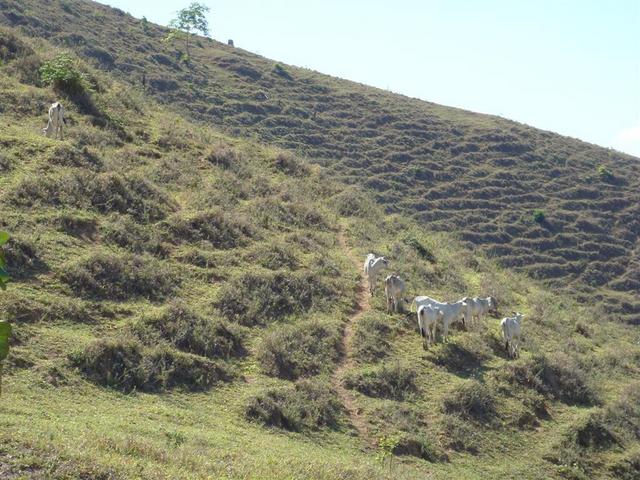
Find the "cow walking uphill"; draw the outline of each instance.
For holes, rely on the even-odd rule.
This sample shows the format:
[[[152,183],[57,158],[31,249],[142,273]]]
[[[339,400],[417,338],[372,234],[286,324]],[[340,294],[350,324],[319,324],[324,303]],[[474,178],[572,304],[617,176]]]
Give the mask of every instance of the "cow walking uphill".
[[[43,130],[44,135],[49,138],[53,137],[54,138],[59,137],[62,141],[63,137],[63,126],[66,124],[64,107],[59,102],[55,102],[49,107],[48,114],[48,124]]]

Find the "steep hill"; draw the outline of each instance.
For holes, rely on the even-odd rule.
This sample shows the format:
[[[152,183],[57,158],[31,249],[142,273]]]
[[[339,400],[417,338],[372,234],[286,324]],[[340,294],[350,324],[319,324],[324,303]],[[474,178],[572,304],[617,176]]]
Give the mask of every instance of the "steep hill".
[[[5,364],[0,407],[0,478],[311,478],[315,479],[438,478],[636,478],[640,472],[640,348],[636,326],[610,319],[602,306],[585,304],[518,271],[505,268],[449,233],[435,231],[402,212],[387,212],[375,191],[350,186],[334,174],[341,163],[322,165],[267,144],[226,133],[158,103],[154,93],[126,83],[117,71],[98,71],[80,54],[72,67],[87,76],[81,90],[66,94],[43,85],[38,68],[62,51],[47,39],[25,37],[20,29],[0,28],[0,227],[13,235],[6,252],[14,281],[0,296],[0,312],[15,324],[11,353]],[[369,250],[386,255],[409,285],[409,294],[426,293],[452,301],[467,295],[495,295],[502,314],[515,310],[527,314],[521,359],[506,359],[496,317],[453,329],[449,340],[424,351],[412,317],[387,314],[380,288],[372,298],[361,290],[360,263]],[[3,5],[0,15],[24,26],[54,33],[57,17],[76,14],[78,23],[97,16],[105,27],[132,20],[100,6],[68,2]],[[64,141],[43,138],[44,110],[54,98],[67,106],[69,123]],[[74,33],[88,38],[94,33],[87,25]]]
[[[640,320],[640,179],[640,167],[637,158],[499,118],[432,104],[282,64],[206,39],[200,39],[192,51],[189,66],[179,60],[183,53],[162,43],[166,30],[102,5],[81,0],[50,1],[46,2],[1,0],[0,21],[74,51],[92,60],[94,64],[127,82],[139,85],[144,74],[149,93],[160,101],[181,109],[191,117],[213,125],[233,135],[254,138],[298,152],[325,166],[345,180],[370,190],[387,211],[413,216],[431,230],[456,232],[459,238],[507,266],[525,272],[571,292],[578,292],[582,301],[602,303],[612,317],[636,323]]]

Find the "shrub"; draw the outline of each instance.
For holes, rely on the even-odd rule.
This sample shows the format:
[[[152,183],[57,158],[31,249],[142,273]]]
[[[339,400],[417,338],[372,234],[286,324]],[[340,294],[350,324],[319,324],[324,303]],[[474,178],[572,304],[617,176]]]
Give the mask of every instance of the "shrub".
[[[40,259],[36,245],[32,241],[21,236],[13,235],[10,240],[2,247],[6,258],[8,272],[12,277],[19,278],[24,278],[35,272],[45,270],[49,267]]]
[[[145,349],[138,340],[128,337],[96,340],[83,350],[71,356],[71,361],[87,378],[96,383],[126,392],[137,390],[157,392],[177,387],[183,387],[188,390],[204,390],[221,381],[229,381],[232,377],[226,365],[192,355],[182,353],[163,347],[152,349]]]
[[[35,52],[15,34],[10,30],[1,27],[0,32],[0,63],[7,63],[20,57],[31,55]]]
[[[79,71],[77,61],[72,58],[70,54],[66,53],[60,53],[51,60],[44,62],[40,70],[40,75],[43,85],[52,86],[56,89],[71,95],[81,93],[85,90],[86,81],[85,76]]]
[[[533,389],[546,396],[571,404],[594,404],[597,400],[596,393],[588,386],[585,373],[566,355],[558,354],[552,357],[539,354],[524,360],[518,360],[507,365],[504,378],[512,384],[518,384]]]
[[[256,210],[261,225],[268,229],[273,226],[289,230],[293,227],[310,228],[320,229],[323,228],[329,228],[326,218],[316,209],[303,200],[293,201],[271,197],[259,203]]]
[[[481,440],[477,430],[471,425],[455,415],[445,415],[442,422],[442,429],[441,433],[445,446],[457,451],[466,451],[472,453],[478,453]]]
[[[172,273],[163,263],[148,256],[126,255],[119,255],[103,252],[97,252],[65,265],[60,277],[77,294],[98,299],[119,300],[135,297],[144,297],[154,300],[159,300],[173,292],[176,288],[178,281]]]
[[[452,389],[443,399],[442,408],[443,412],[449,414],[455,414],[464,419],[470,420],[483,421],[489,420],[497,416],[496,407],[496,401],[494,393],[485,385],[476,380],[467,380]]]
[[[617,461],[615,464],[609,466],[609,469],[617,480],[637,480],[640,476],[640,450],[636,449],[636,450],[628,453]]]
[[[143,342],[154,344],[161,340],[168,341],[178,349],[210,358],[226,358],[243,355],[245,351],[242,340],[242,336],[238,328],[221,321],[215,321],[199,316],[179,302],[173,302],[158,314],[145,316],[134,326],[134,330]]]
[[[635,382],[629,385],[606,410],[606,415],[609,423],[627,436],[630,436],[632,440],[640,440],[640,383]]]
[[[104,241],[126,249],[133,253],[139,254],[148,253],[162,257],[167,257],[169,250],[168,246],[164,241],[162,233],[156,226],[144,226],[138,223],[129,215],[118,215],[111,217],[109,222],[101,225],[101,236]]]
[[[339,358],[341,342],[341,336],[338,328],[334,325],[321,324],[316,321],[308,321],[289,325],[285,325],[277,328],[265,335],[258,349],[257,358],[265,372],[270,375],[288,379],[296,379],[302,376],[314,375],[328,371]]]
[[[282,65],[278,63],[274,65],[273,72],[277,75],[282,77],[288,80],[293,80],[293,78],[290,74]]]
[[[222,315],[229,319],[248,326],[263,324],[294,314],[300,314],[306,312],[313,306],[321,309],[325,305],[337,296],[337,291],[323,280],[320,276],[312,272],[305,271],[286,274],[276,272],[262,273],[253,272],[247,273],[228,282],[222,287],[220,295],[215,305]]]
[[[116,212],[129,215],[141,222],[154,221],[164,218],[168,211],[172,209],[172,203],[167,195],[152,183],[137,175],[123,176],[117,173],[107,172],[93,177],[86,185],[86,196],[90,199],[91,205],[101,212]]]
[[[241,219],[237,218],[231,218],[220,210],[211,210],[190,215],[177,214],[169,218],[167,222],[169,229],[176,242],[206,242],[217,248],[227,249],[245,245],[254,234],[249,224]]]
[[[275,168],[279,171],[291,176],[296,176],[300,177],[308,175],[310,172],[309,166],[297,159],[294,155],[289,152],[279,152],[275,157],[273,161]]]
[[[28,297],[24,294],[19,294],[7,292],[3,294],[3,303],[1,310],[5,312],[8,317],[17,322],[22,323],[31,323],[41,321],[45,321],[49,323],[59,321],[68,321],[80,323],[91,323],[94,319],[94,314],[84,302],[76,298],[62,297],[40,296],[34,298]]]
[[[608,181],[613,180],[614,176],[611,170],[610,170],[604,165],[602,164],[597,167],[597,172],[599,177],[603,180]]]
[[[543,210],[534,210],[533,215],[533,220],[537,223],[544,223],[546,219],[546,216]]]
[[[336,428],[342,411],[341,405],[329,384],[321,380],[303,380],[296,383],[294,387],[287,387],[270,389],[250,399],[245,409],[245,415],[247,419],[271,426],[292,431],[315,430],[324,427]]]
[[[344,190],[332,198],[332,202],[340,216],[345,216],[367,218],[379,209],[378,207],[370,197],[369,194],[356,187],[351,187]]]
[[[436,259],[433,253],[426,247],[414,236],[409,236],[403,238],[403,243],[404,243],[415,250],[419,257],[431,263],[436,263]]]
[[[420,458],[430,462],[439,462],[448,460],[446,453],[441,450],[437,445],[424,434],[410,434],[404,433],[399,438],[391,452],[396,455],[405,455]]]
[[[606,449],[621,442],[609,427],[605,414],[600,410],[596,410],[583,417],[578,422],[573,422],[570,428],[566,434],[565,442],[568,442],[572,446],[577,446],[584,449],[595,450]]]
[[[483,362],[491,357],[489,348],[477,334],[464,333],[451,340],[446,343],[439,344],[430,350],[428,354],[431,361],[446,368],[450,371],[457,372],[479,368]]]
[[[390,365],[385,364],[380,367],[350,374],[345,379],[345,386],[351,389],[355,389],[368,396],[398,400],[404,400],[417,391],[415,383],[416,373],[413,369],[408,368],[402,365],[398,362]]]
[[[391,331],[390,327],[383,321],[377,318],[365,317],[357,322],[353,340],[353,349],[355,357],[365,362],[375,362],[389,355],[391,348],[390,344],[386,337],[390,335]]]
[[[272,270],[284,269],[293,270],[299,266],[298,260],[291,248],[283,244],[273,243],[263,247],[249,255],[250,260],[259,264],[265,268]]]

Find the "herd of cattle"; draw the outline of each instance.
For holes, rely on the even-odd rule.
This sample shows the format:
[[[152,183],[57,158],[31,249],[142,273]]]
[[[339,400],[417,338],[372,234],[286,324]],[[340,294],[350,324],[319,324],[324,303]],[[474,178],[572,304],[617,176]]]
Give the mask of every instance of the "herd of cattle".
[[[437,329],[441,325],[443,341],[446,341],[450,325],[460,320],[465,326],[475,319],[480,320],[489,313],[496,312],[496,302],[493,297],[481,298],[476,297],[472,298],[466,297],[454,303],[441,302],[427,296],[416,296],[411,305],[415,303],[419,329],[423,339],[423,345],[425,349],[436,340]],[[521,323],[524,315],[514,312],[514,316],[504,318],[501,322],[501,327],[506,349],[510,356],[514,357],[518,355],[521,332]],[[385,293],[388,312],[398,312],[402,310],[403,297],[405,290],[405,283],[399,275],[391,274],[385,278]],[[66,123],[64,107],[58,102],[54,102],[48,110],[48,123],[42,132],[48,137],[53,136],[63,138],[63,128]],[[369,253],[366,258],[364,264],[364,272],[372,295],[380,273],[389,266],[388,259]]]
[[[469,324],[474,320],[480,320],[488,314],[497,312],[496,300],[492,297],[481,298],[477,297],[466,297],[454,303],[442,302],[427,296],[416,296],[411,303],[415,305],[419,330],[423,340],[423,349],[436,341],[437,328],[441,328],[443,341],[446,341],[450,324],[460,321],[465,325]],[[502,318],[501,328],[506,350],[511,357],[518,357],[523,314],[514,312],[514,316]],[[398,274],[390,274],[384,280],[387,312],[400,312],[404,301],[405,285],[404,281]],[[372,296],[380,273],[389,267],[389,261],[385,258],[369,253],[364,261],[364,273],[368,282],[369,290]]]

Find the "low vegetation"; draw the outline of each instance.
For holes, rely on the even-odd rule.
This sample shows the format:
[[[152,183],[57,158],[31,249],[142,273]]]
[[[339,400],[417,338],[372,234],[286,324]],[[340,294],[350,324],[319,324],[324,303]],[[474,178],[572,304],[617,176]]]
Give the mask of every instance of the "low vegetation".
[[[346,379],[345,384],[347,388],[354,389],[366,395],[374,397],[392,399],[401,401],[408,398],[417,392],[417,388],[415,383],[416,373],[414,370],[398,363],[390,363],[376,368],[364,370],[360,372],[350,374]]]
[[[342,412],[342,408],[330,386],[321,380],[300,380],[294,386],[267,390],[250,399],[245,410],[245,414],[248,419],[270,426],[293,431],[314,430],[325,427],[338,428]]]

